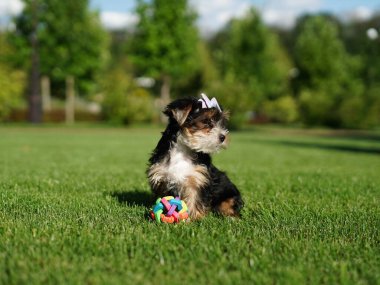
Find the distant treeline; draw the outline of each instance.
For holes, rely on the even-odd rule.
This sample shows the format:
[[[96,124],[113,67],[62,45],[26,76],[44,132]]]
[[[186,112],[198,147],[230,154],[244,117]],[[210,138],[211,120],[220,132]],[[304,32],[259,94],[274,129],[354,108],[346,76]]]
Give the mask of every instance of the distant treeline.
[[[273,28],[265,25],[258,11],[253,8],[241,18],[233,19],[219,31],[211,35],[203,36],[195,24],[197,15],[186,0],[169,0],[137,1],[138,23],[133,27],[115,31],[105,31],[100,22],[98,13],[90,10],[88,0],[24,0],[24,11],[14,19],[14,28],[0,33],[0,119],[8,121],[13,110],[27,109],[36,116],[29,117],[37,122],[41,120],[43,111],[40,84],[41,77],[49,78],[52,100],[64,99],[67,77],[74,78],[77,97],[100,104],[103,119],[117,123],[151,122],[160,120],[159,110],[173,98],[187,96],[198,96],[201,91],[217,98],[222,105],[231,110],[232,125],[239,126],[245,122],[270,122],[311,126],[327,126],[337,128],[375,128],[380,126],[380,13],[367,20],[344,22],[332,15],[314,14],[301,16],[292,29]]]

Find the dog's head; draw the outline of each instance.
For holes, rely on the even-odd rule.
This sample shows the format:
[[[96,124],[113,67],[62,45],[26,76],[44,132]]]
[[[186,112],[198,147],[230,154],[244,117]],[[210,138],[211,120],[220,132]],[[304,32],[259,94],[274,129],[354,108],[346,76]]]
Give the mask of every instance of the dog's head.
[[[169,104],[164,112],[169,118],[169,122],[176,125],[179,129],[178,134],[177,141],[185,145],[196,152],[210,153],[214,153],[227,146],[228,138],[228,131],[226,127],[226,123],[228,119],[228,113],[221,110],[219,106],[205,107],[200,100],[193,98],[189,98],[185,99],[179,99]]]

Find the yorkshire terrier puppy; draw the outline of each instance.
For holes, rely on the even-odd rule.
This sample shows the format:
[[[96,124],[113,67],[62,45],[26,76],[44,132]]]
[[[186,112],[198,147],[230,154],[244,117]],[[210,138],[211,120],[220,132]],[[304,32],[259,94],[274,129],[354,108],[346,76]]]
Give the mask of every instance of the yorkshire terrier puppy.
[[[163,113],[168,116],[169,122],[149,160],[148,176],[150,185],[155,198],[166,196],[178,196],[186,202],[191,219],[199,219],[210,211],[226,216],[240,216],[240,211],[243,206],[243,202],[240,193],[224,172],[219,171],[212,163],[210,154],[217,152],[221,149],[226,147],[228,132],[226,124],[229,115],[220,108],[215,98],[210,101],[203,93],[201,99],[190,98],[184,99],[179,99],[169,104]]]

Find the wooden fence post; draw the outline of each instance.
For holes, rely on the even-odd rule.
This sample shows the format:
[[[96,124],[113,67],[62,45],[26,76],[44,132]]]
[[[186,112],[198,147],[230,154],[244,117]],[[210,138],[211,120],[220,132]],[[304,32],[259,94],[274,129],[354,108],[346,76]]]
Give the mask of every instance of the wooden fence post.
[[[75,121],[75,94],[74,77],[69,75],[66,79],[66,106],[65,111],[66,123],[69,124],[73,124]]]
[[[41,79],[41,84],[42,102],[42,107],[44,111],[51,111],[52,106],[51,105],[51,97],[50,80],[48,76],[43,76]]]

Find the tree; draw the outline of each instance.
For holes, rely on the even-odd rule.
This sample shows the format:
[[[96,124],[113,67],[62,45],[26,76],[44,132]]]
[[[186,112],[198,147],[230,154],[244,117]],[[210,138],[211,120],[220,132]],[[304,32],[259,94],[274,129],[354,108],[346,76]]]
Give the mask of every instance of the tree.
[[[351,54],[360,56],[363,60],[363,65],[361,77],[362,77],[367,87],[371,88],[371,87],[380,83],[380,37],[376,28],[380,26],[380,13],[378,13],[369,19],[364,21],[355,21],[347,24],[344,29],[343,38],[346,47],[349,53]]]
[[[215,60],[217,69],[220,74],[220,78],[221,82],[214,84],[213,90],[224,97],[223,101],[228,102],[227,106],[231,109],[233,119],[241,117],[234,125],[239,125],[244,118],[246,119],[245,112],[254,110],[260,113],[263,109],[263,103],[267,100],[275,100],[282,96],[287,95],[289,86],[288,73],[291,68],[291,64],[285,51],[280,44],[277,36],[266,27],[260,17],[259,13],[252,8],[243,18],[238,19],[234,19],[221,31],[212,39],[210,44],[213,57]]]
[[[16,20],[16,26],[17,30],[13,42],[15,45],[15,49],[19,50],[19,53],[14,58],[17,65],[29,70],[29,78],[27,87],[29,112],[28,116],[30,122],[37,123],[41,122],[42,118],[42,102],[40,92],[40,86],[39,82],[40,72],[40,65],[39,34],[39,24],[41,19],[42,9],[42,0],[24,0],[25,5],[22,13]]]
[[[160,93],[162,104],[167,104],[170,100],[170,93],[172,81],[182,77],[187,76],[193,72],[197,63],[195,59],[197,55],[197,44],[198,40],[197,31],[194,25],[196,17],[195,13],[189,8],[187,0],[155,0],[148,2],[138,0],[137,13],[139,16],[139,21],[136,28],[133,44],[133,61],[136,65],[140,74],[153,77],[162,83]]]
[[[361,96],[363,88],[361,81],[356,79],[360,64],[357,58],[351,57],[346,51],[342,42],[338,37],[338,30],[336,25],[331,21],[322,15],[318,15],[307,18],[299,29],[299,34],[296,40],[295,47],[295,61],[300,74],[295,82],[296,88],[300,96],[301,111],[304,121],[308,124],[322,124],[337,127],[342,125],[342,118],[339,109],[343,101],[356,96]],[[352,115],[360,115],[359,109],[357,114],[349,114]]]
[[[355,108],[356,110],[358,104],[363,105],[364,117],[359,126],[357,123],[356,126],[367,127],[378,127],[380,124],[380,98],[379,94],[380,90],[380,37],[376,28],[380,26],[380,13],[378,13],[369,19],[364,21],[356,21],[346,24],[343,34],[343,39],[348,52],[362,60],[362,66],[360,74],[360,79],[364,82],[365,90],[363,95],[360,101],[356,99],[357,104],[353,104],[355,101],[348,102],[345,107],[348,108],[351,104],[351,109]]]
[[[218,64],[218,68],[226,80],[238,81],[244,84],[252,94],[252,98],[256,106],[267,98],[273,99],[283,95],[286,91],[288,86],[287,75],[291,66],[289,61],[275,34],[270,31],[263,23],[257,11],[251,9],[243,19],[233,19],[223,32],[225,40],[221,43],[214,44],[214,55]]]
[[[20,55],[16,60],[21,64],[28,62],[24,67],[30,68],[33,80],[30,81],[29,86],[39,86],[40,73],[51,77],[53,85],[56,89],[63,88],[66,76],[74,76],[78,85],[79,94],[90,92],[98,72],[104,65],[107,53],[107,35],[101,26],[97,13],[89,11],[88,0],[24,0],[24,8],[22,12],[15,20],[16,30],[13,42],[16,48],[20,51]],[[26,59],[32,55],[32,62]]]
[[[95,79],[104,66],[107,59],[108,35],[101,25],[98,14],[89,10],[88,0],[68,0],[64,1],[56,0],[46,0],[45,22],[46,28],[41,31],[41,68],[42,74],[50,75],[56,80],[62,82],[65,80],[67,75],[74,76],[79,85],[79,92],[87,93],[93,90]]]

